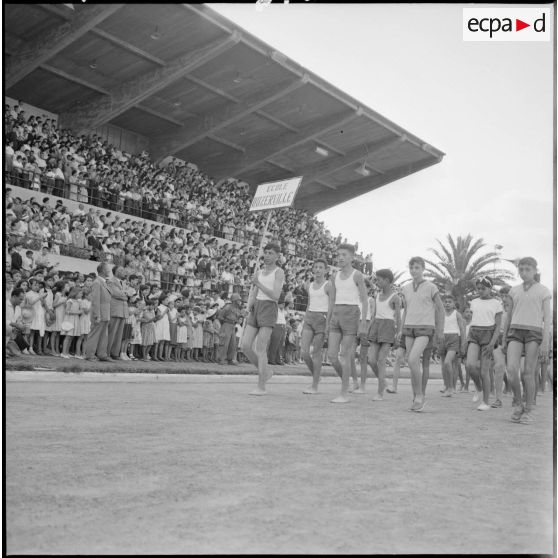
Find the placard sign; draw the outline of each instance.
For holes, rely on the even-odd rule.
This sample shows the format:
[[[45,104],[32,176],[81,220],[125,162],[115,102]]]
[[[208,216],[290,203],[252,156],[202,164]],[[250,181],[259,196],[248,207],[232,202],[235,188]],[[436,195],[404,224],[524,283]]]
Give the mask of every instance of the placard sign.
[[[261,184],[258,186],[249,211],[258,211],[286,207],[291,207],[303,177],[296,177],[289,179]]]

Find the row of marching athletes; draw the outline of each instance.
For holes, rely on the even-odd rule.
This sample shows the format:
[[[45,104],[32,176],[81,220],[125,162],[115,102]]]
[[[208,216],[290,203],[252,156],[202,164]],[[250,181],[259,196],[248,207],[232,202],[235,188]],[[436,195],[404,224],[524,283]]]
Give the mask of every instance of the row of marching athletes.
[[[483,411],[501,406],[489,404],[490,390],[490,363],[494,358],[498,365],[496,394],[500,395],[505,365],[514,395],[512,421],[517,422],[531,422],[535,395],[534,375],[539,355],[543,361],[547,359],[550,340],[550,291],[535,281],[537,265],[533,258],[523,258],[517,267],[524,284],[513,288],[505,296],[510,309],[505,321],[502,301],[494,297],[492,280],[488,277],[480,278],[475,285],[479,296],[471,301],[471,322],[467,328],[461,314],[456,311],[454,298],[446,295],[443,302],[436,286],[424,278],[425,260],[419,257],[411,258],[408,268],[413,280],[403,287],[404,312],[400,320],[400,301],[393,291],[393,273],[388,269],[376,271],[379,292],[375,300],[369,303],[363,274],[351,266],[355,248],[345,243],[338,248],[338,269],[329,281],[325,280],[326,262],[320,259],[314,262],[315,281],[307,285],[309,304],[304,323],[301,344],[303,357],[312,375],[312,385],[303,393],[316,394],[321,368],[321,357],[324,340],[328,338],[328,357],[342,381],[341,394],[332,401],[339,404],[348,402],[350,376],[355,377],[354,354],[357,336],[364,348],[370,347],[368,360],[377,376],[382,390],[375,399],[381,401],[385,375],[385,357],[392,346],[403,346],[409,363],[414,401],[409,410],[419,412],[425,408],[425,393],[428,377],[419,366],[424,353],[435,344],[443,358],[444,396],[450,396],[453,390],[453,360],[460,354],[466,355],[466,368],[476,386],[475,403],[482,397],[478,410]],[[245,354],[259,369],[260,379],[254,395],[264,395],[266,383],[272,375],[266,368],[267,361],[263,356],[271,330],[277,319],[277,305],[284,278],[282,270],[275,265],[279,250],[278,246],[268,245],[264,253],[265,269],[255,274],[249,304],[250,314],[244,344]],[[523,354],[526,358],[521,381],[519,362]],[[364,386],[357,386],[351,392],[364,394]],[[522,380],[525,387],[525,406],[521,392]]]

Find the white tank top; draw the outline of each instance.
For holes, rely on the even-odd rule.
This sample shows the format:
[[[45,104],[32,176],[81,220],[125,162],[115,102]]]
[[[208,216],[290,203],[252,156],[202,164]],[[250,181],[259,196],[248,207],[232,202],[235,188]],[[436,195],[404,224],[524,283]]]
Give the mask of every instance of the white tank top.
[[[395,310],[389,305],[395,293],[393,293],[385,300],[380,302],[379,293],[376,297],[376,304],[375,319],[387,319],[395,321]]]
[[[276,267],[274,271],[268,275],[264,275],[262,271],[258,271],[258,277],[259,281],[263,284],[263,286],[271,290],[272,290],[274,286],[276,272],[280,268]],[[277,302],[263,292],[258,287],[258,292],[256,296],[256,300],[265,300]]]
[[[360,297],[358,288],[354,280],[355,268],[352,272],[348,278],[343,280],[340,276],[341,272],[340,270],[336,273],[335,280],[336,295],[335,304],[340,305],[360,305]]]
[[[457,319],[457,311],[455,310],[449,315],[445,314],[444,329],[444,334],[460,334],[459,326]]]
[[[307,309],[308,311],[317,312],[328,312],[329,301],[329,297],[325,290],[325,286],[328,282],[326,280],[318,289],[314,289],[313,284],[315,283],[311,283],[308,290],[309,296],[309,303]]]

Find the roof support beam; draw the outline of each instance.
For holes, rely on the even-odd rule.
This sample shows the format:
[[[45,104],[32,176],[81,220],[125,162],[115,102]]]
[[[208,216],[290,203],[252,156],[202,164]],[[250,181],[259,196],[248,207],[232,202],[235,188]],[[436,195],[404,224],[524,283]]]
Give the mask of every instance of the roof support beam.
[[[70,74],[65,71],[55,67],[48,64],[41,64],[39,67],[51,73],[78,84],[104,95],[108,95],[111,93],[106,89],[101,87],[94,84],[75,75]]]
[[[273,86],[253,95],[245,101],[232,106],[228,106],[213,113],[206,114],[198,119],[197,125],[189,126],[188,130],[174,134],[161,137],[152,143],[151,152],[155,160],[166,155],[171,155],[201,140],[205,137],[241,119],[251,113],[304,85],[305,78]]]
[[[167,62],[135,46],[130,43],[115,36],[101,29],[93,28],[91,32],[100,37],[122,48],[143,58],[161,66],[165,66]],[[59,17],[67,21],[73,18],[72,17],[71,13],[59,5],[45,4],[38,4],[37,6],[49,13]]]
[[[262,110],[258,110],[254,113],[283,128],[287,129],[293,132],[298,132],[297,128],[294,127],[281,120]]]
[[[5,74],[5,89],[9,89],[33,71],[111,15],[121,8],[124,4],[83,5],[72,19],[38,37],[34,41],[26,42],[25,47],[19,54],[9,59]]]
[[[358,147],[344,155],[326,159],[317,163],[310,164],[296,169],[297,175],[308,176],[312,181],[330,174],[359,161],[365,162],[367,158],[380,152],[384,149],[397,145],[405,141],[405,137],[396,137],[390,136],[389,138],[380,140],[367,145],[363,145]]]
[[[299,197],[295,201],[295,208],[307,210],[313,213],[319,212],[341,203],[349,200],[394,181],[405,177],[418,171],[440,162],[442,158],[429,157],[420,161],[402,166],[387,172],[385,174],[362,178],[356,180],[338,188],[336,191],[324,192],[318,196],[315,194]]]
[[[247,147],[247,151],[250,155],[228,170],[229,175],[238,177],[244,174],[250,169],[282,153],[317,137],[322,134],[345,124],[361,115],[361,108],[356,111],[351,111],[325,117],[300,129],[299,133],[287,133],[274,140],[267,142],[261,142],[257,145]]]
[[[212,134],[208,134],[207,137],[209,139],[216,142],[229,147],[233,149],[242,153],[243,153],[245,152],[245,148],[241,146],[223,138]]]
[[[146,106],[141,104],[137,104],[134,108],[138,109],[173,124],[182,127],[184,123],[172,117],[150,108]]]
[[[96,35],[104,39],[146,60],[163,67],[166,66],[166,62],[163,60],[139,48],[126,41],[119,38],[101,29],[96,28],[91,31]]]
[[[71,128],[80,134],[104,124],[121,114],[189,72],[218,56],[239,42],[240,35],[236,30],[233,34],[205,45],[168,63],[166,67],[156,69],[141,75],[111,89],[109,97],[105,96],[99,99],[81,105],[77,105],[74,109],[60,115],[60,120],[63,127]]]
[[[237,104],[239,101],[237,98],[216,87],[215,87],[204,81],[191,75],[185,75],[184,78],[193,83],[217,95],[227,99]]]

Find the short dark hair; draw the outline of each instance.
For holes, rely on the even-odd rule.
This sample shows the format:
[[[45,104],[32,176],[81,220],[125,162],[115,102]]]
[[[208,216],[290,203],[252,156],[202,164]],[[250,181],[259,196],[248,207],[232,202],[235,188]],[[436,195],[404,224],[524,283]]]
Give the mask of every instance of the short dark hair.
[[[338,246],[338,250],[344,249],[350,252],[354,255],[355,253],[355,246],[351,244],[347,243],[342,243]]]
[[[534,267],[536,270],[537,266],[537,261],[532,257],[524,257],[519,260],[518,265],[528,265]]]
[[[15,287],[11,292],[11,297],[18,297],[22,295],[20,294],[24,294],[24,292],[21,288]]]
[[[409,267],[414,266],[412,265],[417,264],[420,265],[424,270],[425,268],[425,261],[422,257],[416,256],[414,257],[412,257],[409,261]]]
[[[453,300],[455,303],[455,297],[453,295],[449,294],[445,294],[443,297],[443,300],[448,300],[446,299]]]
[[[97,267],[96,271],[99,276],[103,271],[104,269],[108,267],[108,266],[106,262],[101,262]]]
[[[267,244],[266,244],[264,248],[264,250],[272,250],[276,253],[279,254],[281,253],[281,249],[279,245],[275,243],[271,242]]]
[[[314,260],[313,264],[319,263],[323,263],[324,267],[327,268],[328,266],[328,265],[325,259],[321,258],[318,258]]]
[[[393,284],[394,278],[393,272],[389,269],[380,269],[375,272],[376,277],[380,277],[385,279],[389,281],[389,282]]]

